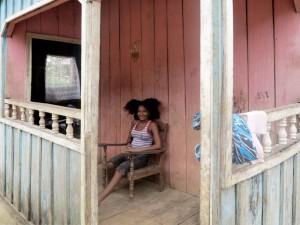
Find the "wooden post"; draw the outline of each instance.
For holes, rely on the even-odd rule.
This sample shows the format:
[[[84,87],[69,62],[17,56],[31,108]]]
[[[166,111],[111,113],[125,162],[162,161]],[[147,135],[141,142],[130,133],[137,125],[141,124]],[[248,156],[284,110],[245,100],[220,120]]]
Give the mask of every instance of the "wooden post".
[[[97,161],[98,139],[98,118],[99,102],[98,98],[99,94],[99,83],[100,61],[100,16],[101,4],[99,0],[81,0],[82,10],[82,57],[81,64],[82,62],[81,104],[81,144],[82,158],[81,183],[82,217],[81,224],[97,224],[98,220],[98,206]]]
[[[213,1],[201,1],[200,6],[201,33],[200,44],[201,48],[200,55],[200,60],[201,75],[200,82],[201,94],[200,98],[201,102],[201,111],[202,115],[201,120],[201,155],[201,168],[200,203],[200,225],[219,224],[219,219],[222,208],[220,203],[221,199],[220,193],[221,185],[224,186],[231,181],[231,169],[232,159],[231,150],[232,128],[233,67],[233,8],[231,0],[215,0]]]

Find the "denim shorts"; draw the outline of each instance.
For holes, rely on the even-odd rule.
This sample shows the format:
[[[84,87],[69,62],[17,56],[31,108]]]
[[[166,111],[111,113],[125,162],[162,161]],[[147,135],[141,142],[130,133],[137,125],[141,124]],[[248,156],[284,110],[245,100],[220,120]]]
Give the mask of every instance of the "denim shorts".
[[[112,163],[118,172],[119,172],[123,175],[127,175],[130,169],[130,161],[128,158],[128,154],[124,153],[121,153],[111,158],[108,162],[108,163]],[[142,154],[144,155],[136,155],[134,158],[134,168],[137,169],[147,166],[149,161],[150,156],[146,154]]]

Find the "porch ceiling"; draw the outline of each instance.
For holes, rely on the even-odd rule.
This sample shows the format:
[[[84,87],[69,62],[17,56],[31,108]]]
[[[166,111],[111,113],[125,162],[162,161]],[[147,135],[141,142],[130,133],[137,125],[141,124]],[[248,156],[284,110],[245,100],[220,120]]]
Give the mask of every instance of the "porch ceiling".
[[[25,9],[20,11],[13,15],[5,19],[5,21],[1,31],[1,36],[6,36],[8,37],[12,35],[14,28],[17,23],[27,19],[36,15],[40,13],[48,10],[66,2],[71,0],[44,0],[42,1],[37,3]]]

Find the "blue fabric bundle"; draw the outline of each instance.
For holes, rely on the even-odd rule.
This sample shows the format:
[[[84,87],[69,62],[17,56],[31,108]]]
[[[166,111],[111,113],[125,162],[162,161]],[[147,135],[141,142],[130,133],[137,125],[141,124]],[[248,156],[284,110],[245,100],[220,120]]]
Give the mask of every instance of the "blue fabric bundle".
[[[200,113],[196,113],[193,117],[194,117],[194,122],[193,120],[192,127],[193,129],[198,131],[199,130],[201,129],[201,123],[200,118],[201,120],[201,115]]]
[[[237,164],[241,164],[247,162],[257,159],[256,153],[256,149],[254,145],[252,140],[252,136],[247,125],[244,120],[241,116],[237,114],[233,114],[232,119],[233,142],[232,143],[232,158],[233,162]],[[197,131],[201,129],[201,125],[200,118],[201,120],[201,115],[202,114],[198,113],[194,115],[194,120],[192,126],[193,129]],[[200,160],[201,152],[200,144],[195,145],[195,156],[197,160]]]
[[[254,145],[252,140],[252,136],[247,125],[244,120],[241,116],[237,114],[233,114],[232,119],[233,142],[232,146],[233,156],[233,162],[237,164],[241,164],[245,162],[249,162],[253,160],[257,159],[256,153],[256,149]]]

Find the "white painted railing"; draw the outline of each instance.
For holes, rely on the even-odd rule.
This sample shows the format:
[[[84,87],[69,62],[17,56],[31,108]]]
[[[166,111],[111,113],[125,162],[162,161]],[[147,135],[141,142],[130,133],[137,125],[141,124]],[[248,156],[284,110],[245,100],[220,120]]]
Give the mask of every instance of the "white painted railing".
[[[297,120],[297,116],[300,117],[300,103],[284,106],[265,111],[267,114],[267,133],[263,136],[262,143],[263,148],[265,153],[272,153],[273,148],[278,145],[283,146],[296,139],[297,137],[298,130],[296,126]],[[271,137],[271,132],[276,132],[276,123],[278,127],[277,134],[274,141]]]
[[[33,126],[34,124],[34,112],[37,111],[39,116],[39,121],[37,126],[43,129],[46,129],[46,122],[45,117],[46,113],[51,114],[51,128],[53,133],[59,133],[59,116],[65,118],[66,124],[66,137],[70,139],[74,137],[74,130],[73,126],[75,122],[78,123],[80,122],[81,114],[81,110],[77,109],[60,106],[50,104],[33,102],[28,102],[17,100],[9,99],[5,99],[5,105],[4,114],[5,118],[15,120],[19,120]]]

